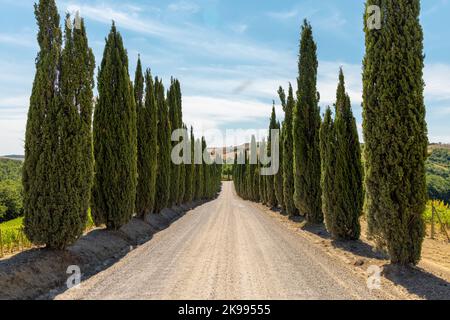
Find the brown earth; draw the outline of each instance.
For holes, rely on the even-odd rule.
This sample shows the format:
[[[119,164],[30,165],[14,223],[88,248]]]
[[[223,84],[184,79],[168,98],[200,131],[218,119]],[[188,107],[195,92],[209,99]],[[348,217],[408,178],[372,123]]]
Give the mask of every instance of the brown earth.
[[[166,228],[185,213],[201,203],[200,202],[165,210],[159,215],[148,215],[145,222],[139,219],[134,219],[118,231],[110,231],[99,229],[91,230],[84,235],[73,245],[65,251],[52,251],[41,248],[32,249],[0,260],[0,300],[11,299],[46,299],[53,296],[63,288],[69,276],[66,272],[69,266],[76,265],[80,267],[82,274],[82,279],[87,279],[91,276],[107,268],[121,259],[138,246],[148,241],[158,232]]]

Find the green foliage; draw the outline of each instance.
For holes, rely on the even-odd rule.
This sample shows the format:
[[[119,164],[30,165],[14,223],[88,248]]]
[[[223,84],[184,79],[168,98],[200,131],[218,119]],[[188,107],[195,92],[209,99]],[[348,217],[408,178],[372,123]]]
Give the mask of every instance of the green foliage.
[[[313,38],[312,29],[311,25],[305,20],[302,28],[300,44],[300,51],[298,67],[299,72],[297,98],[297,104],[294,111],[293,130],[294,152],[294,183],[295,187],[294,202],[301,214],[305,216],[308,222],[317,223],[323,223],[322,205],[321,203],[320,170],[320,165],[319,134],[321,122],[320,111],[318,104],[319,99],[317,89],[317,72],[318,64],[316,52],[316,45]]]
[[[142,71],[141,62],[138,58],[138,65],[136,70],[135,85],[134,87],[137,110],[137,134],[138,150],[137,157],[138,179],[136,195],[136,212],[139,217],[143,217],[144,215],[153,211],[155,204],[157,166],[158,147],[157,149],[157,127],[158,115],[157,104],[155,96],[155,88],[150,70],[145,71],[145,80]],[[144,101],[144,79],[145,81],[145,104]]]
[[[320,141],[321,163],[321,176],[322,198],[322,209],[324,216],[325,224],[328,231],[332,232],[336,223],[335,218],[336,194],[334,190],[335,182],[334,183],[335,177],[336,159],[335,155],[336,149],[336,137],[331,109],[328,107],[326,110],[320,131]]]
[[[25,157],[23,175],[25,225],[25,232],[28,238],[35,243],[57,249],[62,249],[72,243],[82,234],[87,216],[87,209],[89,205],[92,180],[92,151],[91,128],[93,93],[93,76],[95,64],[93,53],[89,47],[83,20],[80,28],[73,29],[66,23],[65,34],[65,46],[62,50],[62,37],[59,25],[59,17],[55,2],[50,0],[42,0],[34,7],[39,29],[38,38],[40,51],[36,60],[36,74],[30,101],[25,142]]]
[[[426,165],[426,175],[428,196],[430,199],[441,200],[445,202],[446,204],[450,204],[450,151],[446,149],[434,149],[431,154],[427,160]]]
[[[99,95],[94,117],[94,143],[95,165],[95,181],[93,191],[92,215],[96,225],[106,224],[107,228],[116,230],[131,220],[135,208],[137,177],[137,131],[136,126],[137,120],[135,98],[128,71],[128,57],[120,34],[113,23],[111,30],[107,38],[102,61],[98,76],[98,87]]]
[[[7,180],[11,180],[20,181],[22,176],[22,167],[23,163],[21,161],[6,159],[0,158],[0,181]]]
[[[293,150],[293,114],[296,102],[293,95],[292,85],[289,84],[288,96],[286,101],[286,96],[284,91],[280,86],[278,92],[285,115],[283,124],[282,147],[282,164],[283,186],[283,192],[284,198],[283,200],[285,212],[290,216],[294,216],[298,215],[298,211],[295,206],[293,197],[294,195],[294,186],[293,159],[294,155]]]
[[[169,90],[167,94],[167,102],[169,113],[169,118],[171,126],[171,135],[174,130],[181,129],[180,116],[180,112],[178,96],[177,87],[174,79],[171,79],[171,84]],[[170,188],[169,207],[177,203],[179,191],[180,166],[170,162],[171,170],[170,184]],[[171,141],[171,146],[173,147],[178,144],[178,141]]]
[[[355,240],[359,238],[360,230],[359,218],[362,213],[363,198],[362,175],[361,153],[356,124],[351,108],[350,99],[345,90],[344,76],[341,68],[339,76],[339,83],[337,91],[336,110],[336,118],[334,122],[331,118],[331,112],[328,108],[320,132],[320,142],[322,174],[321,182],[322,186],[322,204],[326,225],[328,230],[334,238]]]
[[[17,218],[23,214],[23,209],[22,186],[20,181],[9,180],[0,181],[0,222],[6,221]]]
[[[427,203],[425,212],[424,213],[424,219],[427,223],[431,223],[432,219],[432,205],[434,205],[435,209],[439,214],[443,224],[444,224],[448,227],[450,227],[450,207],[443,202],[443,201],[436,200],[432,200]],[[438,217],[434,217],[435,221],[434,222],[436,226],[438,222]]]
[[[191,126],[190,133],[190,138],[189,143],[191,148],[190,153],[191,151],[191,160],[190,164],[186,164],[185,167],[185,185],[184,202],[187,203],[192,202],[194,198],[194,190],[195,186],[193,184],[194,182],[195,166],[193,163],[194,159],[195,139],[193,132],[193,128]]]
[[[365,180],[366,192],[365,211],[368,215],[369,231],[379,244],[386,246],[393,263],[408,264],[416,264],[420,259],[423,239],[425,234],[423,216],[427,197],[426,193],[425,162],[427,155],[427,128],[425,117],[423,70],[424,66],[423,43],[423,32],[419,21],[420,11],[420,0],[381,1],[377,0],[366,0],[366,6],[377,5],[381,8],[383,24],[381,30],[370,30],[367,25],[368,14],[365,15],[366,52],[363,64],[363,128],[365,144],[365,157],[366,175]]]
[[[155,212],[158,213],[169,205],[170,190],[171,168],[171,126],[168,112],[168,108],[165,97],[165,90],[162,82],[156,78],[155,81],[155,88],[158,112],[158,123],[157,127],[158,147],[156,191]]]
[[[203,156],[201,159],[201,164],[196,163],[194,166],[195,166],[194,182],[193,187],[194,185],[194,199],[197,200],[201,200],[203,196],[204,185],[203,170],[204,166],[203,165]],[[195,149],[196,151],[201,153],[202,149],[202,141],[198,139],[197,139],[195,143]]]
[[[274,175],[267,175],[269,176],[265,176],[266,200],[266,204],[270,207],[276,207],[278,203],[277,200],[275,192],[275,180]],[[270,158],[272,156],[271,151],[272,143],[273,143],[271,135],[271,130],[273,129],[277,129],[277,123],[275,111],[275,107],[273,105],[270,121],[269,128],[269,132],[267,148],[267,154]],[[271,160],[274,161],[274,159]]]
[[[283,146],[281,142],[283,138],[284,131],[281,130],[281,125],[279,121],[277,121],[277,123],[276,128],[279,129],[280,134],[277,138],[276,142],[279,146],[279,169],[277,173],[275,174],[274,179],[274,188],[277,201],[278,204],[281,208],[283,212],[285,209],[284,205],[283,182]]]

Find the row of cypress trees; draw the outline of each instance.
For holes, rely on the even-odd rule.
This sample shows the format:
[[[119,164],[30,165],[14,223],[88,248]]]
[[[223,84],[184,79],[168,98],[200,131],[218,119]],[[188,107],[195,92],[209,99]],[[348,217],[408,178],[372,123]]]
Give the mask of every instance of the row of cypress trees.
[[[56,249],[63,249],[78,239],[85,229],[89,207],[96,226],[105,225],[109,229],[116,230],[131,220],[134,214],[141,218],[150,213],[158,213],[163,209],[174,205],[213,198],[221,188],[221,165],[204,161],[197,165],[189,164],[174,165],[171,159],[172,141],[171,137],[172,129],[186,128],[182,121],[182,107],[181,86],[178,80],[172,78],[170,88],[166,93],[162,80],[152,77],[150,70],[143,71],[140,57],[137,64],[134,83],[130,80],[127,51],[124,47],[122,38],[114,23],[107,38],[101,64],[98,73],[98,96],[93,117],[94,98],[93,94],[95,59],[89,46],[83,19],[72,22],[68,14],[66,21],[63,40],[57,8],[54,0],[41,0],[35,6],[35,13],[39,29],[38,40],[40,49],[36,61],[36,72],[29,108],[25,144],[25,159],[23,173],[25,225],[26,236],[34,243]],[[207,148],[205,138],[195,140],[192,127],[189,142],[193,158],[195,145],[202,152]]]
[[[334,238],[351,240],[359,238],[361,229],[359,220],[364,211],[368,222],[369,234],[380,247],[386,248],[393,263],[416,264],[420,259],[424,230],[423,214],[426,202],[425,171],[425,162],[427,155],[427,129],[425,117],[423,70],[423,34],[419,19],[420,13],[420,0],[381,1],[377,0],[366,0],[366,8],[377,4],[382,14],[382,29],[375,29],[369,26],[371,11],[367,10],[364,17],[366,40],[366,53],[363,63],[363,97],[364,171],[356,124],[352,111],[350,98],[346,91],[343,70],[339,71],[339,80],[334,108],[334,119],[331,108],[327,108],[322,121],[318,104],[320,96],[316,89],[318,63],[311,25],[305,21],[302,28],[300,44],[298,87],[296,100],[290,84],[287,97],[281,86],[278,92],[285,115],[282,129],[281,158],[281,169],[282,179],[276,176],[252,179],[254,172],[248,162],[256,142],[252,141],[250,150],[238,155],[235,160],[245,161],[245,165],[235,165],[233,177],[237,193],[245,199],[262,202],[272,207],[278,205],[290,216],[303,215],[309,223],[324,223]],[[273,109],[270,124],[271,129],[277,127]],[[259,155],[267,149],[261,142]],[[282,181],[282,197],[278,181]],[[259,195],[254,195],[255,190],[259,190]]]

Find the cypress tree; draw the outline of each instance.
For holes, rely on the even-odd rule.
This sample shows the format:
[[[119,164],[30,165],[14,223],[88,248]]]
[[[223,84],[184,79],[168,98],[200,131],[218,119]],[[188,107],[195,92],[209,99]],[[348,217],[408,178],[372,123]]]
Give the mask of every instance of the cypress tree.
[[[171,124],[169,119],[168,108],[165,97],[165,91],[163,83],[157,77],[155,80],[155,90],[158,113],[157,137],[158,139],[158,154],[157,163],[156,194],[155,209],[154,211],[158,213],[169,205],[171,172],[171,128]]]
[[[279,145],[279,169],[277,173],[274,177],[274,188],[277,201],[278,204],[283,212],[284,212],[284,206],[283,185],[283,160],[282,156],[283,154],[283,150],[281,142],[283,138],[284,131],[282,131],[280,122],[278,120],[277,123],[276,128],[279,129],[280,135],[277,139],[276,143]]]
[[[306,216],[307,221],[313,223],[321,223],[323,219],[321,200],[321,193],[320,182],[321,178],[320,167],[319,132],[321,123],[320,112],[318,104],[319,95],[316,89],[318,63],[316,53],[316,45],[313,38],[311,25],[305,20],[302,28],[300,45],[298,86],[297,99],[297,103],[294,113],[293,138],[294,144],[294,183],[295,187],[294,200],[296,206],[300,213]]]
[[[251,180],[250,184],[251,186],[252,196],[252,200],[256,202],[259,202],[260,197],[259,192],[259,177],[258,160],[258,156],[256,139],[254,135],[252,135],[251,144],[251,155],[250,153],[252,163],[251,168],[252,173],[250,178]]]
[[[102,61],[98,76],[98,88],[99,96],[94,115],[94,139],[95,175],[93,192],[92,215],[96,225],[106,224],[107,228],[116,230],[129,221],[134,213],[136,196],[137,174],[137,136],[136,125],[137,119],[133,88],[128,71],[128,57],[120,34],[113,23],[105,47]]]
[[[275,192],[275,180],[274,175],[267,175],[269,176],[265,176],[266,197],[267,205],[270,207],[276,207],[277,205],[277,200]],[[277,129],[277,123],[274,104],[272,110],[270,121],[269,130],[268,142],[267,147],[267,154],[270,158],[272,156],[271,152],[271,148],[272,144],[276,141],[272,141],[271,132],[272,129]],[[274,161],[272,158],[272,162]]]
[[[184,203],[188,203],[193,201],[193,193],[194,188],[193,183],[195,171],[195,167],[193,163],[194,159],[195,140],[193,132],[193,128],[191,125],[190,134],[190,141],[189,139],[190,148],[192,148],[188,151],[191,152],[191,162],[190,164],[186,164],[185,169],[186,172],[185,177],[185,186]]]
[[[266,181],[267,176],[260,175],[259,180],[259,187],[261,203],[266,205],[267,203]],[[266,152],[266,143],[264,138],[263,140],[259,147],[259,153],[260,155],[265,152]],[[262,167],[261,162],[259,165],[260,167],[260,173],[262,169]]]
[[[201,158],[201,164],[195,164],[194,187],[195,185],[194,192],[195,190],[194,195],[195,200],[201,200],[203,195],[204,184],[203,171],[203,155]],[[195,145],[195,149],[198,153],[202,151],[202,143],[200,139],[197,139]]]
[[[283,185],[284,207],[286,213],[290,216],[295,216],[299,214],[295,206],[293,198],[294,192],[293,155],[293,114],[295,106],[295,101],[291,84],[289,84],[287,101],[284,90],[280,87],[278,91],[285,115],[283,126],[282,149]]]
[[[366,175],[365,180],[366,192],[365,211],[368,215],[369,231],[380,243],[386,245],[392,262],[402,264],[417,263],[420,259],[422,244],[425,232],[422,214],[425,208],[426,196],[425,162],[427,155],[427,127],[425,117],[423,70],[424,66],[423,43],[423,32],[419,21],[420,11],[420,0],[381,1],[377,0],[367,0],[366,5],[377,5],[381,8],[383,24],[381,30],[371,30],[368,25],[368,13],[365,17],[366,52],[363,64],[363,126],[365,145]]]
[[[321,168],[322,205],[325,223],[327,230],[333,235],[335,224],[336,226],[336,217],[335,213],[336,207],[336,194],[334,188],[334,184],[336,164],[335,150],[336,148],[336,135],[334,129],[334,121],[333,121],[331,109],[328,107],[325,113],[323,122],[321,126],[320,133]]]
[[[204,160],[203,159],[202,170],[203,175],[202,173],[203,180],[201,194],[201,198],[203,199],[207,199],[210,191],[210,182],[211,178],[210,165]],[[201,140],[202,154],[207,148],[206,141],[204,137],[203,136]]]
[[[336,146],[334,155],[336,156],[335,165],[334,191],[336,194],[336,204],[334,209],[335,223],[331,230],[334,237],[344,239],[358,239],[360,234],[360,227],[359,218],[362,212],[363,198],[361,151],[355,119],[352,112],[350,99],[348,95],[345,91],[345,85],[343,72],[341,68],[339,76],[339,83],[337,91],[336,112],[334,127]]]
[[[155,89],[152,76],[150,70],[145,71],[145,80],[142,71],[141,62],[139,58],[136,71],[135,84],[135,96],[137,108],[137,118],[138,158],[138,179],[136,201],[136,211],[138,216],[142,217],[147,213],[152,212],[155,204],[157,165],[157,115],[158,117],[157,103],[155,97]],[[145,81],[145,104],[143,99],[144,93],[144,79]]]
[[[181,129],[187,130],[187,128],[183,122],[182,117],[183,119],[182,112],[182,99],[181,88],[179,80],[175,80],[176,97],[178,110],[177,114],[178,116],[178,128],[183,128]],[[179,179],[178,195],[177,200],[177,204],[179,204],[183,203],[185,191],[185,181],[186,169],[184,164],[180,164],[179,167],[180,174]]]
[[[180,110],[178,104],[179,103],[177,95],[178,95],[175,81],[172,77],[171,81],[171,85],[167,94],[167,103],[169,111],[169,118],[171,126],[171,135],[174,130],[181,129],[181,125],[179,122],[179,114]],[[177,165],[171,162],[170,164],[171,168],[170,188],[169,207],[177,203],[179,195],[180,181],[180,165]],[[178,141],[172,141],[171,143],[172,147],[176,146],[178,143]]]
[[[83,19],[78,30],[72,30],[68,23],[65,32],[66,46],[61,53],[62,34],[59,25],[59,17],[55,1],[40,0],[35,6],[35,13],[39,29],[38,40],[40,51],[36,60],[36,74],[31,95],[26,132],[25,147],[25,160],[23,168],[24,206],[25,217],[24,224],[26,236],[34,243],[57,249],[63,249],[77,239],[84,230],[87,214],[92,177],[92,153],[91,126],[93,86],[94,56],[89,48]]]

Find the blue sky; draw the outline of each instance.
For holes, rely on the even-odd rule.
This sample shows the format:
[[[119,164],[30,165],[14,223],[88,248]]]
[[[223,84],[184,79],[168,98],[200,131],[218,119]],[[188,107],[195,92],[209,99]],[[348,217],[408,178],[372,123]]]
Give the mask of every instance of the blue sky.
[[[105,38],[110,28],[111,20],[115,20],[129,54],[130,72],[133,76],[137,57],[140,52],[144,66],[152,69],[153,74],[162,77],[167,85],[172,75],[180,79],[182,85],[185,123],[194,125],[198,134],[203,130],[248,129],[266,128],[273,98],[279,106],[276,91],[279,85],[287,86],[288,81],[296,84],[299,29],[304,18],[310,19],[318,47],[319,68],[318,83],[322,107],[334,103],[339,65],[343,66],[358,125],[361,126],[361,63],[364,53],[364,35],[362,29],[363,0],[285,0],[281,1],[253,0],[171,0],[167,1],[109,0],[69,0],[56,2],[61,13],[79,11],[86,21],[90,44],[95,53],[97,66],[100,62]],[[23,153],[23,143],[27,109],[34,73],[34,60],[37,52],[36,31],[32,0],[0,0],[0,154]],[[450,0],[422,0],[422,20],[425,36],[426,67],[425,71],[427,116],[430,142],[450,142],[450,10]],[[236,133],[233,138],[237,144],[245,141],[245,136]],[[210,138],[209,145],[220,144],[217,140]],[[281,109],[277,105],[277,111],[281,116]]]

